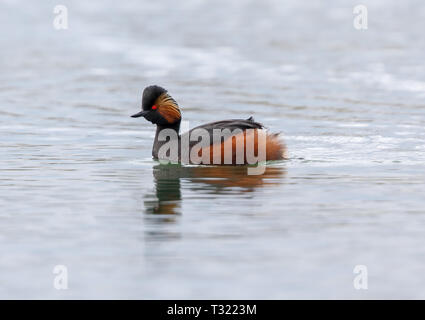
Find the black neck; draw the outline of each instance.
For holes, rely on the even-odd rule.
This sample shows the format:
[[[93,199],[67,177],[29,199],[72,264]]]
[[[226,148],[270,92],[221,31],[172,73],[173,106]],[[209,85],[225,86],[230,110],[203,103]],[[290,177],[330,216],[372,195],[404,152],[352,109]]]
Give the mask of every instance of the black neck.
[[[170,129],[176,131],[176,135],[179,139],[180,122],[182,121],[178,121],[178,122],[172,125],[163,126],[159,125],[157,125],[157,127],[153,146],[152,153],[153,158],[156,159],[158,158],[158,152],[161,146],[168,142],[170,140],[168,139],[165,141],[159,141],[158,137],[161,131],[165,129]]]

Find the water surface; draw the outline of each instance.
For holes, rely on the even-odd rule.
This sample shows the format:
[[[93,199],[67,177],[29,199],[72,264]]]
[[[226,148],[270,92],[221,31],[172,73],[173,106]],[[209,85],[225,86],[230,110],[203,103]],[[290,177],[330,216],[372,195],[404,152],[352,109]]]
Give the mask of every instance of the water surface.
[[[313,4],[296,1],[185,1],[181,4],[171,1],[153,2],[131,1],[67,1],[69,30],[59,30],[52,28],[54,1],[5,1],[0,4],[0,253],[0,298],[172,298],[272,298],[424,298],[425,228],[424,192],[425,188],[425,79],[424,52],[425,8],[420,0],[398,1],[362,1],[369,9],[369,30],[355,30],[352,25],[354,1],[323,1]],[[161,166],[150,158],[154,129],[150,123],[128,117],[139,110],[142,88],[153,83],[166,87],[182,107],[183,116],[192,127],[209,121],[252,116],[273,131],[283,131],[291,159],[269,165],[263,176],[247,176],[242,168],[181,166]],[[354,265],[367,265],[369,290],[353,289]],[[56,290],[53,286],[55,264],[68,267],[69,290]]]

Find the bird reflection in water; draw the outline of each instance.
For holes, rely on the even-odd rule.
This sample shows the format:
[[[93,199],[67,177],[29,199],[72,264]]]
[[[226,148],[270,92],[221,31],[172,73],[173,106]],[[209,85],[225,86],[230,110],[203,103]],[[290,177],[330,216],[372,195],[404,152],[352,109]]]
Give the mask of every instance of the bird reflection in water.
[[[259,188],[281,184],[281,178],[285,175],[286,171],[282,167],[274,166],[267,166],[265,172],[260,175],[247,175],[247,166],[183,166],[179,164],[170,164],[166,165],[160,164],[153,167],[153,172],[155,188],[155,194],[147,196],[144,201],[146,213],[171,215],[181,213],[182,196],[181,191],[181,181],[190,182],[190,189],[199,193],[212,194],[223,194],[236,189],[241,193],[250,193]]]

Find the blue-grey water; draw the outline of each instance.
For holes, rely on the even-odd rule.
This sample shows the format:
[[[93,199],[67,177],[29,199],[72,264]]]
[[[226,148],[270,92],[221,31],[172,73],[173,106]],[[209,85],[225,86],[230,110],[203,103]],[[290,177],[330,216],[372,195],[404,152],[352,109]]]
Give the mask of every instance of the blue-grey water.
[[[109,298],[153,299],[252,298],[270,299],[291,298],[425,298],[425,55],[425,6],[422,0],[362,0],[368,9],[368,30],[356,30],[353,25],[355,1],[181,1],[30,1],[2,0],[0,10],[0,298],[74,299]],[[247,176],[243,168],[161,166],[150,158],[154,127],[146,121],[128,117],[139,110],[142,89],[149,84],[163,85],[175,97],[191,127],[210,121],[253,116],[274,132],[282,131],[291,159],[269,165],[263,176]],[[53,27],[53,8],[60,3],[68,8],[68,30],[58,30]],[[369,289],[357,290],[353,285],[355,265],[367,266]],[[68,290],[55,290],[53,268],[57,265],[65,265],[68,276]]]

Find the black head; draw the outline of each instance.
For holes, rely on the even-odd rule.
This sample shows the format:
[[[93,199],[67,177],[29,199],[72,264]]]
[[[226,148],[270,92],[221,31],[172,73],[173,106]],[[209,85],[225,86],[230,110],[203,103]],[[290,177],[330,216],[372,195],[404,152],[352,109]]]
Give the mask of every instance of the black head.
[[[176,102],[168,93],[165,89],[161,87],[156,85],[152,85],[145,88],[143,92],[142,99],[142,111],[131,116],[135,118],[143,116],[145,119],[155,124],[165,126],[173,125],[176,123],[181,121],[181,114],[178,106]]]

